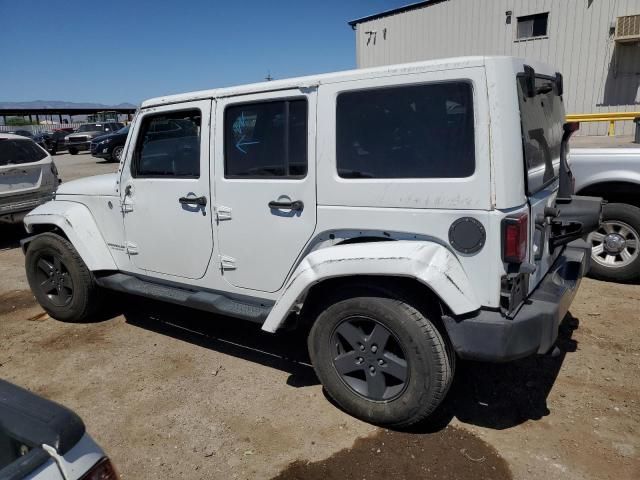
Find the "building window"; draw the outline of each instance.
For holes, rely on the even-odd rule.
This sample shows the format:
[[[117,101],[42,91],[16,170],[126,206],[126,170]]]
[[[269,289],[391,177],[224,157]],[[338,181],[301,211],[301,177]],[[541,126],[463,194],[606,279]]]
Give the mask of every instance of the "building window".
[[[520,17],[518,17],[517,28],[517,40],[547,36],[548,20],[548,12]]]

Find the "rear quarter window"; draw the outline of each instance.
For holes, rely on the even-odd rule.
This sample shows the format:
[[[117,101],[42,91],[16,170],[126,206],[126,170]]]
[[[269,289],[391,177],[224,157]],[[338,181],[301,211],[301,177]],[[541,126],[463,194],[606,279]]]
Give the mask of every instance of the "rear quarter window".
[[[341,178],[459,178],[472,176],[475,169],[474,123],[472,84],[464,81],[451,82],[402,86],[343,92],[337,97],[336,128],[336,157],[338,173]]]
[[[43,159],[48,155],[45,151],[36,145],[33,141],[26,139],[0,139],[0,166],[16,164],[23,164],[36,162]]]

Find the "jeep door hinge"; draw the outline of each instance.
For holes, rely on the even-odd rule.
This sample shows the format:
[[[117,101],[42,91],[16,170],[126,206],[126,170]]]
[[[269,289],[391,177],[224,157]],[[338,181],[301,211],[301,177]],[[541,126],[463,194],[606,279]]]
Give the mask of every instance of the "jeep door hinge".
[[[230,207],[222,206],[217,206],[215,209],[217,223],[218,222],[226,220],[230,220],[232,217],[232,213],[231,215],[232,210]]]
[[[133,211],[133,205],[129,203],[125,202],[122,202],[121,205],[121,212],[124,213],[129,213]]]
[[[136,255],[139,253],[138,250],[138,246],[134,243],[130,242],[126,242],[125,245],[126,252],[130,255]]]
[[[234,258],[227,256],[220,255],[221,270],[223,271],[230,270],[235,270],[236,268],[236,262]]]

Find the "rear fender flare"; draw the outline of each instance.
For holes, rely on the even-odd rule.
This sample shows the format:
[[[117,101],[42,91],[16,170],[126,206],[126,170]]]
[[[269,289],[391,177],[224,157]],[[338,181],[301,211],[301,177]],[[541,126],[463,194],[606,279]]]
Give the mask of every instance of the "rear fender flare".
[[[424,241],[395,241],[387,242],[363,243],[333,246],[314,251],[305,257],[290,277],[282,293],[263,324],[262,329],[271,332],[277,331],[292,310],[304,302],[304,298],[312,286],[330,278],[367,275],[405,277],[415,279],[429,287],[454,314],[459,315],[478,310],[480,306],[464,269],[454,254],[445,247],[434,242]]]
[[[44,230],[37,226],[44,226],[46,231],[48,226],[56,227],[62,231],[77,251],[87,266],[91,271],[104,270],[117,270],[117,266],[101,233],[90,211],[85,205],[75,202],[55,200],[44,204],[38,207],[25,216],[24,223],[28,233]],[[22,241],[22,251],[26,252],[28,245],[37,235]]]

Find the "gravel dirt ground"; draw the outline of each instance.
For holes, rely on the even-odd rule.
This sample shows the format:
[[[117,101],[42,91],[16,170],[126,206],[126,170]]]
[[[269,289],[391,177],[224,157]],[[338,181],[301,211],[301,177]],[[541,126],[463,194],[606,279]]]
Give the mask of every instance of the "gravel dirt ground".
[[[111,456],[123,478],[264,479],[376,478],[607,479],[640,479],[640,287],[585,280],[561,328],[557,356],[534,357],[503,365],[459,362],[457,379],[437,419],[410,432],[392,432],[357,421],[340,411],[325,396],[308,362],[304,339],[299,333],[265,334],[255,325],[156,303],[115,296],[104,320],[86,324],[65,324],[45,316],[27,287],[19,245],[22,229],[0,227],[0,376],[69,407],[82,416],[90,433]],[[85,154],[56,156],[56,162],[64,180],[118,169],[116,164],[105,164]]]

